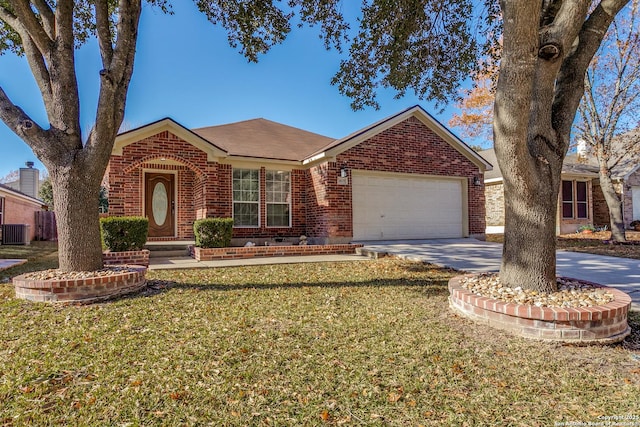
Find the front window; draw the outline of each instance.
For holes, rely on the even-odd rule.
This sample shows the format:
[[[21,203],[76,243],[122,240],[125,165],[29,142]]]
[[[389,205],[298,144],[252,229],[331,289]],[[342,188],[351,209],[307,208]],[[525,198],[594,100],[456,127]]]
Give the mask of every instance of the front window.
[[[562,180],[562,217],[566,219],[576,218],[580,219],[584,219],[588,218],[588,183],[585,181],[570,181]]]
[[[290,211],[291,197],[290,172],[278,171],[266,171],[266,201],[267,227],[290,227]]]
[[[4,198],[2,197],[0,197],[0,225],[3,224],[4,224],[4,214],[3,216],[4,210]]]
[[[233,169],[233,215],[235,227],[259,227],[259,170],[243,169]]]
[[[587,182],[581,181],[576,181],[576,210],[577,218],[588,218],[588,212],[587,189]]]

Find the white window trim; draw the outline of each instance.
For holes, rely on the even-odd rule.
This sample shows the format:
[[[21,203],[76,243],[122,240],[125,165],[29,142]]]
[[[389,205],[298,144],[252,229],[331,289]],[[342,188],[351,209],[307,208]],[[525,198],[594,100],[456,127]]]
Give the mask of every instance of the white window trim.
[[[266,197],[265,198],[265,210],[266,214],[265,219],[267,227],[265,228],[271,228],[275,229],[280,228],[292,228],[292,175],[290,171],[282,171],[289,174],[289,182],[288,203],[283,203],[279,202],[277,203],[271,202],[267,202]],[[288,226],[268,226],[268,205],[289,205],[288,216]],[[266,188],[267,174],[269,172],[278,172],[275,170],[266,170],[265,173],[265,196],[267,192]]]
[[[232,218],[234,219],[234,223],[233,228],[242,229],[257,229],[261,227],[261,190],[260,186],[261,176],[260,169],[242,168],[232,168],[231,184],[232,206]],[[253,170],[258,172],[258,201],[236,201],[234,197],[233,184],[234,179],[232,174],[237,170]],[[257,225],[245,225],[235,226],[235,203],[243,203],[258,204]]]

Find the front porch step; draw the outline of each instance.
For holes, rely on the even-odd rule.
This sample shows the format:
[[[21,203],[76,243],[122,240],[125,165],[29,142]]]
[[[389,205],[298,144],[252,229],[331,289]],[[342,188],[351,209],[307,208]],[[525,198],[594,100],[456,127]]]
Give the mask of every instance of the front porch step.
[[[173,258],[180,257],[189,256],[189,251],[186,247],[185,249],[161,250],[150,250],[149,255],[150,258]]]
[[[387,256],[387,254],[382,252],[374,251],[361,247],[355,249],[356,254],[361,256],[366,257],[373,259],[377,259],[382,258]]]
[[[194,244],[196,242],[190,241],[151,241],[146,244],[144,248],[150,251],[149,258],[168,258],[189,256],[189,246]]]

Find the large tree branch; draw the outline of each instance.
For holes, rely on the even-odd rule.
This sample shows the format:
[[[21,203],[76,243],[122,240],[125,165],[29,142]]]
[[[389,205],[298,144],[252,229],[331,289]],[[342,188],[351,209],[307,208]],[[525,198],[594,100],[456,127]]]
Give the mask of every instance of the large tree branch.
[[[111,61],[106,68],[101,71],[101,83],[95,124],[87,141],[86,148],[86,155],[97,161],[106,163],[112,148],[114,138],[123,119],[127,93],[133,70],[138,28],[141,9],[141,0],[119,0],[119,20],[116,27],[117,37]]]
[[[43,27],[45,31],[50,39],[55,39],[55,16],[52,10],[46,1],[47,0],[33,0],[33,3],[38,11],[40,15],[42,22]]]
[[[554,101],[556,80],[564,58],[579,33],[581,24],[587,14],[589,3],[585,1],[559,1],[553,6],[555,13],[553,21],[540,29],[540,37],[534,89],[532,103],[537,107],[532,109],[532,118],[529,131],[529,149],[532,156],[539,159],[540,167],[544,168],[548,165],[555,165],[562,161],[569,144],[569,134],[559,133],[553,123],[552,106]]]
[[[52,40],[49,36],[39,21],[31,6],[31,2],[27,0],[10,0],[10,3],[17,18],[34,42],[39,51],[45,56],[50,51]]]
[[[31,38],[27,36],[26,38],[23,38],[23,48],[25,52],[25,55],[41,93],[45,105],[51,105],[53,101],[53,95],[49,72],[44,58],[33,42]]]
[[[56,41],[58,45],[63,44],[65,49],[75,49],[74,24],[74,0],[58,0],[55,13],[56,31]]]
[[[107,69],[110,67],[113,56],[112,36],[110,26],[110,16],[108,4],[107,0],[96,0],[94,4],[96,17],[96,26],[97,36],[102,62],[103,68]]]
[[[69,150],[81,148],[80,103],[75,65],[75,48],[73,10],[74,10],[74,0],[58,0],[55,11],[56,37],[51,50],[51,56],[48,66],[50,73],[56,76],[51,79],[52,97],[52,102],[45,105],[52,128],[69,135],[74,135],[78,138],[65,138]]]
[[[537,182],[531,174],[532,159],[526,144],[530,119],[531,102],[536,70],[538,44],[538,30],[540,7],[532,2],[519,3],[515,1],[500,0],[503,15],[504,29],[504,39],[499,76],[496,89],[493,126],[496,155],[506,183],[512,188],[520,189]]]
[[[48,147],[48,139],[50,135],[49,131],[44,130],[21,109],[10,100],[4,91],[0,86],[0,118],[12,131],[26,142],[31,147],[38,157],[42,159]]]
[[[42,53],[38,48],[25,27],[18,18],[5,8],[0,7],[0,20],[4,21],[20,35],[25,56],[40,90],[45,105],[52,103],[52,91],[49,71],[47,67],[45,58]]]
[[[6,22],[9,26],[13,28],[17,31],[21,30],[26,32],[26,29],[20,23],[16,16],[10,11],[4,7],[0,6],[0,20]]]

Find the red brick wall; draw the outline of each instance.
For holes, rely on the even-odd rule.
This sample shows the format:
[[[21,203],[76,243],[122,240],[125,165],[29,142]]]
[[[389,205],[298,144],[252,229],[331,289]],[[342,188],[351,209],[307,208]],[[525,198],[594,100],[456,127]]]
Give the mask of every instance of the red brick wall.
[[[307,182],[305,170],[291,170],[291,227],[267,227],[266,216],[266,172],[267,168],[263,167],[260,170],[260,226],[251,228],[234,228],[233,234],[233,238],[246,239],[257,238],[264,239],[278,236],[293,237],[298,237],[306,233],[306,215],[305,190]],[[228,211],[228,217],[232,217],[232,202],[231,198],[232,178],[232,169],[230,168],[226,172],[228,176],[223,185],[228,185],[229,191],[227,213]],[[276,166],[268,170],[277,170]]]
[[[352,224],[352,210],[351,185],[337,185],[338,170],[345,165],[348,170],[364,170],[446,176],[467,177],[469,181],[468,189],[469,227],[469,234],[483,235],[485,231],[485,212],[484,185],[473,185],[473,178],[478,177],[481,183],[483,177],[477,166],[447,143],[416,118],[412,117],[338,155],[336,161],[316,166],[309,171],[310,186],[309,205],[307,216],[309,235],[323,235],[333,237],[347,237],[353,235]],[[318,202],[317,207],[312,204],[314,199]],[[322,189],[322,185],[326,185],[327,190]]]
[[[165,131],[124,147],[122,156],[112,156],[107,170],[109,186],[109,216],[144,215],[144,170],[176,172],[176,229],[177,237],[181,239],[193,239],[193,223],[196,219],[217,215],[218,181],[218,164],[207,162],[207,154],[169,132]]]
[[[144,169],[159,171],[177,171],[176,192],[177,225],[177,239],[193,239],[193,222],[197,219],[208,217],[232,217],[232,166],[207,161],[206,154],[192,145],[166,131],[124,147],[122,156],[112,156],[108,169],[109,195],[109,215],[144,215],[143,201]],[[234,228],[233,237],[238,239],[269,238],[279,236],[298,237],[306,232],[306,192],[307,176],[305,170],[295,170],[291,171],[292,211],[292,227],[280,228],[266,228],[265,167],[260,169],[261,188],[260,228]],[[164,158],[169,162],[163,163],[159,158]],[[182,164],[167,164],[175,161]]]

